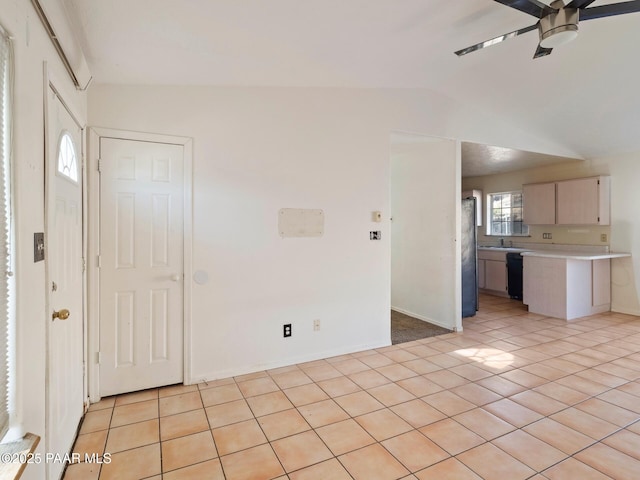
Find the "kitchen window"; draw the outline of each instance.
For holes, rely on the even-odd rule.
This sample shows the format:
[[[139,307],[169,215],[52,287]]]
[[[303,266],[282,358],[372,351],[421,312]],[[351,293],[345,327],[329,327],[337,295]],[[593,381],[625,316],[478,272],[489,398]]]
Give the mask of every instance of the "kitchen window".
[[[529,234],[528,226],[523,223],[523,195],[521,191],[494,193],[487,195],[488,214],[487,231],[487,235],[500,236],[524,236]]]

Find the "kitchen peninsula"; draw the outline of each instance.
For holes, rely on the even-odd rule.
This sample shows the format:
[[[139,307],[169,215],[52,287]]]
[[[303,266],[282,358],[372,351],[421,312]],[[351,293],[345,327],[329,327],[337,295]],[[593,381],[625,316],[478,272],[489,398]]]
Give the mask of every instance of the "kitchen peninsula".
[[[529,251],[521,253],[523,257],[523,301],[529,308],[530,312],[568,320],[609,311],[611,306],[611,259],[631,256],[627,253],[582,253],[548,250],[544,251]]]

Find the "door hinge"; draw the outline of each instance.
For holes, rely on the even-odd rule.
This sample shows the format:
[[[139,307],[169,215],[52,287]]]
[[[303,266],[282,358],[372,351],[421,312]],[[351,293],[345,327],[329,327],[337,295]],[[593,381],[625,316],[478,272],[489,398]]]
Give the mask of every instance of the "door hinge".
[[[86,271],[86,259],[84,256],[82,259],[82,272],[85,273]]]
[[[97,170],[100,174],[101,172],[101,159],[98,159],[97,162]]]
[[[96,362],[97,364],[101,364],[102,356],[100,351],[99,351],[97,352],[96,353]]]
[[[101,255],[97,255],[97,268],[101,268]]]

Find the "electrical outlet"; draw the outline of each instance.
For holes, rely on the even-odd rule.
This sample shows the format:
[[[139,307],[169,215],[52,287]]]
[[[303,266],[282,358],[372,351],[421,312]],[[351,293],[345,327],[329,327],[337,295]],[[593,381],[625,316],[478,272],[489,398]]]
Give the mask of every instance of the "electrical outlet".
[[[601,234],[600,238],[601,242],[607,242],[607,238],[608,238],[606,233],[602,233],[604,234]]]
[[[292,335],[292,324],[284,324],[283,327],[283,337],[291,337]]]
[[[543,233],[543,239],[552,239],[552,233]]]
[[[313,321],[313,330],[315,331],[319,331],[320,329],[320,321],[321,320],[317,319]]]

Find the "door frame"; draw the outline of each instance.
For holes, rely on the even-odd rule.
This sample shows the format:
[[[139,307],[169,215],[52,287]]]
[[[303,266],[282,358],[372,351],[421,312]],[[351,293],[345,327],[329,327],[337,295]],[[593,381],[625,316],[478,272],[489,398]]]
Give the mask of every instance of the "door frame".
[[[193,249],[192,245],[193,231],[193,138],[187,137],[165,135],[98,127],[88,127],[88,155],[86,176],[88,184],[88,252],[87,259],[88,295],[88,362],[87,367],[89,400],[93,403],[100,400],[99,356],[100,344],[100,271],[98,261],[100,252],[100,174],[98,169],[100,157],[100,139],[105,138],[177,145],[183,146],[183,267],[184,271],[183,296],[183,384],[193,384],[191,358],[192,343],[191,339],[192,321],[192,261]]]
[[[46,351],[45,360],[46,364],[45,379],[45,448],[50,451],[49,446],[53,432],[51,431],[49,410],[50,396],[49,386],[51,364],[50,353],[51,305],[50,291],[51,279],[49,240],[50,228],[50,210],[52,206],[51,185],[56,175],[54,167],[56,163],[55,152],[50,152],[49,97],[49,89],[53,90],[60,102],[81,130],[80,136],[81,140],[79,155],[81,200],[82,212],[82,256],[86,260],[87,242],[87,199],[86,164],[86,117],[65,99],[74,97],[71,91],[64,87],[65,83],[49,68],[47,62],[43,62],[43,75],[44,149],[44,231],[45,258],[44,262],[45,276],[45,345]],[[83,376],[83,415],[89,407],[88,399],[87,348],[87,312],[86,308],[87,294],[87,273],[85,268],[82,276],[83,292],[82,290],[83,316],[82,326]],[[50,472],[48,466],[45,470],[46,478],[49,478]]]

